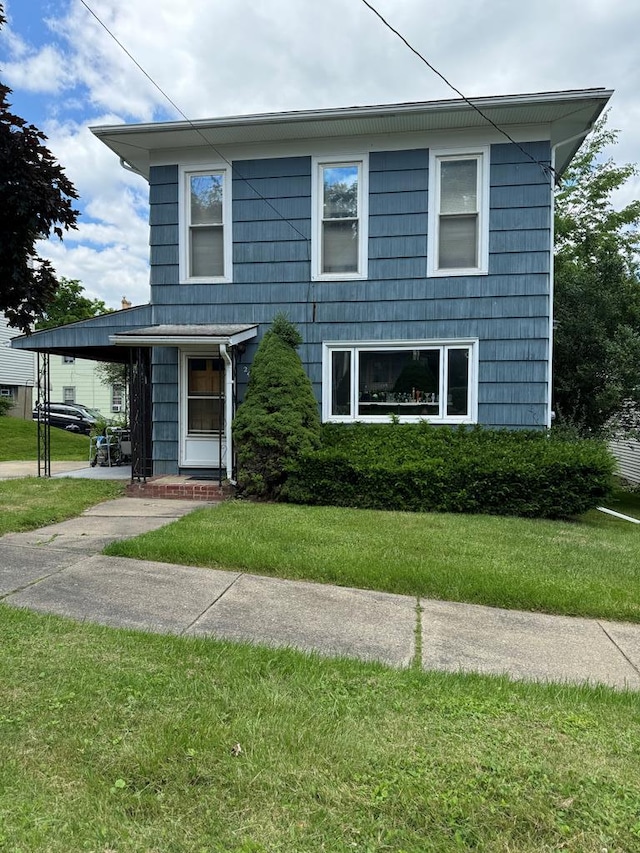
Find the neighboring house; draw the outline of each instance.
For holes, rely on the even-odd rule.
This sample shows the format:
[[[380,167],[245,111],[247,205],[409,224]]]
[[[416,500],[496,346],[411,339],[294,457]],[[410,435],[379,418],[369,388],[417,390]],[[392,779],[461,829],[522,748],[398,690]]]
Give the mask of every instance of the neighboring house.
[[[513,429],[549,427],[551,415],[553,185],[604,108],[612,92],[596,89],[474,99],[475,108],[462,100],[282,113],[208,120],[94,128],[93,132],[131,169],[144,176],[150,185],[151,303],[16,340],[15,347],[131,362],[134,446],[151,448],[144,463],[156,473],[232,471],[231,422],[235,406],[243,397],[256,346],[275,315],[284,310],[302,333],[301,355],[325,421],[429,421],[436,424],[476,424]]]
[[[50,358],[50,382],[49,399],[56,402],[79,403],[99,411],[107,418],[124,413],[126,408],[125,391],[123,385],[111,386],[102,383],[96,371],[98,363],[70,355],[55,355]]]
[[[640,485],[640,440],[619,438],[609,442],[609,447],[618,464],[618,471],[621,477],[633,485]]]
[[[11,348],[10,341],[16,334],[16,330],[10,328],[4,315],[0,313],[0,396],[11,399],[13,404],[8,413],[15,417],[32,419],[33,391],[36,375],[36,358],[33,353],[17,351]]]

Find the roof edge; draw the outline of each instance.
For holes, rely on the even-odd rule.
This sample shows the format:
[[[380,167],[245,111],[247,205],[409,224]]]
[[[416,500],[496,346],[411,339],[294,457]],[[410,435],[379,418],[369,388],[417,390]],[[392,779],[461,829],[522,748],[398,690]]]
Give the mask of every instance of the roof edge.
[[[135,132],[160,132],[168,130],[195,129],[203,130],[237,126],[266,125],[284,122],[294,124],[298,122],[389,116],[396,114],[412,114],[480,109],[487,109],[492,107],[530,105],[567,101],[589,100],[599,98],[606,102],[613,95],[613,90],[600,87],[587,89],[476,97],[472,98],[446,99],[418,102],[395,103],[379,105],[358,106],[239,115],[216,118],[146,123],[90,126],[89,130],[97,137]]]

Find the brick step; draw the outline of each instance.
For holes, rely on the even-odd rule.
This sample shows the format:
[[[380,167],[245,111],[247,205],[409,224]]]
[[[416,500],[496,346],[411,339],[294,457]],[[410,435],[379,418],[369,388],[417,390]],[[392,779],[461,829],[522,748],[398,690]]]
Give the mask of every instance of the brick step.
[[[220,501],[229,496],[228,487],[220,486],[217,482],[193,479],[189,477],[177,476],[160,476],[148,478],[146,482],[133,482],[128,485],[126,491],[127,496],[158,499],[178,499],[208,501]]]

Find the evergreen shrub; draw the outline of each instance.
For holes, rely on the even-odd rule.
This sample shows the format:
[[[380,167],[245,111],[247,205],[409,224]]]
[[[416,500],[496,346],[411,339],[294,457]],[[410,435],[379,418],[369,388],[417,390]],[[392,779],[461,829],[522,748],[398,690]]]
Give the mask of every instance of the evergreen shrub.
[[[296,350],[302,339],[296,327],[283,315],[278,315],[260,343],[252,364],[245,399],[238,409],[233,425],[234,444],[237,450],[238,471],[237,476],[239,492],[263,499],[277,499],[286,478],[286,469],[303,453],[311,452],[319,446],[320,424],[318,409],[310,381],[305,372]]]
[[[13,399],[8,397],[0,397],[0,416],[6,416],[13,405]]]
[[[547,518],[564,518],[583,513],[603,501],[611,491],[614,461],[603,443],[595,440],[564,440],[543,432],[439,427],[421,424],[324,424],[322,431],[322,446],[316,450],[303,452],[289,468],[289,476],[281,497],[290,502],[392,510],[482,513]]]

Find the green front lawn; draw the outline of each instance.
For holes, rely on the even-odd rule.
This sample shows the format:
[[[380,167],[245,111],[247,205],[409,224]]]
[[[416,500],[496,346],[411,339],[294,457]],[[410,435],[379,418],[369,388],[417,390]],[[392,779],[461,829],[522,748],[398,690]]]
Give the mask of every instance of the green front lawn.
[[[80,515],[87,508],[99,502],[122,496],[127,482],[119,481],[104,481],[69,478],[44,478],[28,477],[2,481],[0,481],[0,537],[6,533],[28,530],[55,523]]]
[[[0,462],[9,461],[31,461],[38,459],[37,423],[30,421],[4,416],[0,418]],[[89,437],[77,435],[58,428],[51,428],[50,432],[51,440],[51,460],[57,461],[89,460]]]
[[[501,607],[626,620],[640,621],[640,527],[593,512],[573,522],[557,522],[493,516],[384,512],[325,507],[305,507],[280,504],[260,504],[236,501],[199,511],[154,532],[108,546],[107,554],[177,563],[245,570],[255,573],[448,600],[471,602]],[[628,509],[630,501],[620,498],[612,507]]]
[[[128,853],[342,853],[346,851],[412,853],[462,851],[595,853],[640,850],[640,708],[637,695],[608,690],[510,683],[502,679],[390,670],[379,665],[325,660],[296,653],[219,642],[121,632],[0,607],[0,850],[25,853],[84,851]]]

